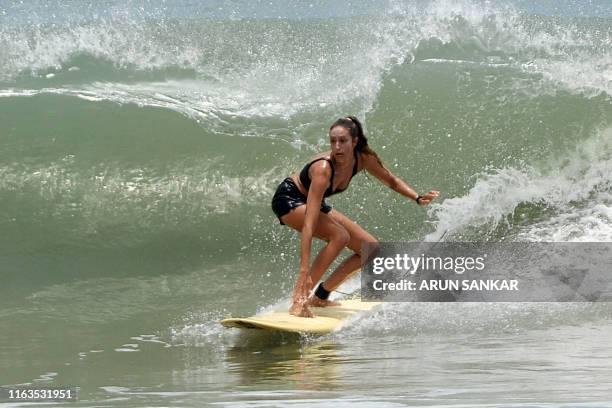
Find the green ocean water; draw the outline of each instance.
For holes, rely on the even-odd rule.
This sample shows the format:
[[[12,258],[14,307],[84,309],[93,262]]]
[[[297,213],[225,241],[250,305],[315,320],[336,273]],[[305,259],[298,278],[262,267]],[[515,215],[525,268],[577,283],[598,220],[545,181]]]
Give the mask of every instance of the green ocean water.
[[[0,0],[0,343],[0,385],[79,386],[79,406],[271,406],[340,404],[354,406],[612,406],[609,341],[612,311],[608,304],[390,304],[331,335],[320,338],[244,334],[222,329],[216,321],[229,315],[251,314],[289,299],[297,272],[299,236],[276,221],[269,204],[277,184],[327,147],[327,128],[339,115],[356,114],[364,123],[372,146],[391,170],[419,191],[441,190],[439,202],[423,209],[361,173],[346,192],[329,201],[382,241],[447,240],[608,242],[612,240],[612,25],[607,2],[539,4],[466,1],[328,4],[220,2],[155,1],[99,4],[63,1],[22,3]],[[360,282],[352,280],[343,290],[355,290]]]

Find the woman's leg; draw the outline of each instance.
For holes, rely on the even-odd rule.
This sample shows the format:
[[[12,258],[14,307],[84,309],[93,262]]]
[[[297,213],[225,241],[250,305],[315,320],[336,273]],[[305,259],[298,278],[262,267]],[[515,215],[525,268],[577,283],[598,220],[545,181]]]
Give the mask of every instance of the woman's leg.
[[[337,210],[333,209],[330,213],[333,219],[343,226],[350,236],[348,247],[356,253],[346,258],[333,272],[323,284],[325,290],[332,291],[339,287],[345,281],[361,267],[361,246],[363,242],[377,244],[378,240],[356,223]],[[313,304],[318,300],[314,298],[315,302]]]
[[[322,276],[327,269],[340,253],[350,242],[350,235],[342,225],[328,214],[320,213],[316,228],[314,232],[315,236],[328,242],[322,249],[316,257],[311,266],[308,276],[300,277],[297,282],[294,292],[293,300],[294,304],[290,310],[290,313],[307,317],[312,316],[312,312],[307,308],[306,300],[312,287]],[[306,206],[304,205],[294,209],[289,213],[282,217],[282,221],[287,225],[301,232],[305,218]]]

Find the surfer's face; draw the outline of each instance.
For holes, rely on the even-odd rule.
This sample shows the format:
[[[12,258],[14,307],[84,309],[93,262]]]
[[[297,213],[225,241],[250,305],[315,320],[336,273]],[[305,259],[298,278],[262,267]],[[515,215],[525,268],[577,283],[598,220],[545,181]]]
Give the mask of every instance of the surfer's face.
[[[330,130],[330,143],[333,156],[338,159],[343,159],[350,158],[353,154],[353,150],[357,143],[357,138],[353,138],[350,133],[350,130],[344,127],[340,126],[336,126]]]

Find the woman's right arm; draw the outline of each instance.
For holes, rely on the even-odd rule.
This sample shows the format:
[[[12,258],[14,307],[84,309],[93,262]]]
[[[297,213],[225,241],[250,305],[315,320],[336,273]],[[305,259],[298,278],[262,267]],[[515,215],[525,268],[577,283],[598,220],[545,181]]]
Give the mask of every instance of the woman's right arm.
[[[331,172],[330,164],[326,161],[319,161],[310,166],[310,171],[311,183],[308,191],[304,224],[301,233],[301,249],[300,253],[301,257],[300,274],[304,273],[308,273],[310,266],[310,262],[312,239],[317,226],[319,217],[321,204],[323,197],[325,191],[329,185]]]

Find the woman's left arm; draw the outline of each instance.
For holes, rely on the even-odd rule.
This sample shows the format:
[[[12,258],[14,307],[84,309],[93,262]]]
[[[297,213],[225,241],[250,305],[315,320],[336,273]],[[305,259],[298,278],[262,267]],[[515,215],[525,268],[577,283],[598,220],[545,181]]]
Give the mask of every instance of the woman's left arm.
[[[420,205],[427,205],[440,194],[438,191],[433,190],[423,195],[420,195],[404,181],[395,175],[387,168],[373,155],[362,152],[361,156],[364,169],[377,178],[384,184],[390,188],[406,197],[416,201]]]

